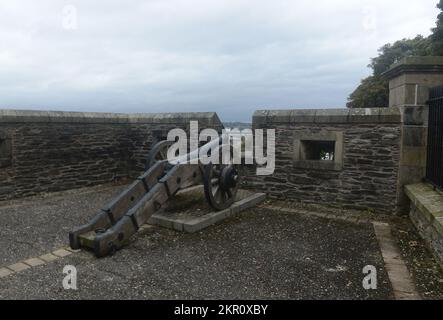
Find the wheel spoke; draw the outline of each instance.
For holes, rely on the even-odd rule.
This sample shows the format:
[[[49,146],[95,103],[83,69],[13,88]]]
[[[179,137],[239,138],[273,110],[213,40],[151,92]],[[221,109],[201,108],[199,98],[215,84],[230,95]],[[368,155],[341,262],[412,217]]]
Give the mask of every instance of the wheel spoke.
[[[220,189],[219,185],[218,185],[212,189],[212,193],[214,197],[215,198],[218,193],[219,193]]]
[[[226,208],[231,205],[235,197],[236,192],[238,188],[235,187],[225,190],[220,183],[222,178],[221,174],[225,172],[225,170],[228,175],[227,166],[224,164],[210,164],[205,167],[204,182],[205,180],[205,196],[209,203],[214,209],[218,210],[222,210]],[[224,179],[228,180],[229,176]]]

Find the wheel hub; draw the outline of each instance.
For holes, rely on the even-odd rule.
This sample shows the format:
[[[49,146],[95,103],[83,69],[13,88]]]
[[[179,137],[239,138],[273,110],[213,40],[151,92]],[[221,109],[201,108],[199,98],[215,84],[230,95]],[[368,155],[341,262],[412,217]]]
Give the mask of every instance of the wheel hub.
[[[235,188],[237,184],[239,176],[237,170],[231,165],[228,166],[222,169],[220,179],[220,184],[223,189],[226,190],[233,188]]]

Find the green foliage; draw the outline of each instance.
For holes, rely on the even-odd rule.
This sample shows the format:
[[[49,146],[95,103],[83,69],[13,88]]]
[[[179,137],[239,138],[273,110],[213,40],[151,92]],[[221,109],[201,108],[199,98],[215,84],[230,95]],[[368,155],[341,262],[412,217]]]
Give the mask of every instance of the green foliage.
[[[372,75],[362,80],[361,83],[348,98],[347,108],[360,108],[387,107],[389,102],[389,93],[388,82],[381,77],[382,73],[388,70],[390,66],[405,57],[414,56],[443,55],[443,0],[440,0],[437,6],[442,11],[438,16],[435,28],[432,29],[432,34],[428,37],[424,37],[419,35],[412,39],[403,39],[391,44],[386,44],[378,50],[379,54],[377,57],[371,59],[371,63],[367,66],[374,70]]]
[[[401,59],[408,56],[423,56],[430,55],[431,51],[430,45],[431,43],[429,38],[424,38],[421,34],[412,39],[403,39],[396,42],[392,44],[387,44],[382,47],[378,50],[379,56],[371,59],[371,63],[367,66],[373,69],[373,75],[379,77],[383,72],[387,71],[392,64],[397,62]]]
[[[432,33],[430,37],[432,44],[431,49],[432,47],[432,55],[443,55],[443,12],[440,12],[438,16],[437,17],[436,27],[432,29]],[[443,11],[443,0],[440,0],[438,4],[437,3],[437,8],[438,8]]]
[[[348,108],[366,108],[387,107],[389,103],[389,91],[388,82],[381,77],[382,73],[388,70],[392,64],[407,56],[420,56],[429,55],[431,51],[429,39],[419,35],[412,39],[405,39],[397,41],[392,44],[387,44],[379,49],[379,56],[371,59],[371,63],[367,66],[373,69],[373,75],[362,80],[361,83],[349,97],[347,105]]]
[[[349,96],[347,106],[349,108],[365,108],[384,107],[388,106],[389,100],[389,90],[387,81],[375,76],[369,76],[361,81],[361,83],[351,95]]]

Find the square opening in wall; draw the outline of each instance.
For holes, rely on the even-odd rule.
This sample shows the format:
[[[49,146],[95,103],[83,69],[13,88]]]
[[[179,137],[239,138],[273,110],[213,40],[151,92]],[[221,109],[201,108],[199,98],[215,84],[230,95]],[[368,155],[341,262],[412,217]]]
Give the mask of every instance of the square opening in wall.
[[[334,161],[335,145],[335,141],[331,141],[309,140],[301,140],[301,148],[300,153],[301,151],[301,160],[307,160],[328,161]]]
[[[295,132],[294,137],[294,151],[293,156],[294,162],[294,167],[299,168],[322,170],[326,170],[341,171],[343,168],[343,131],[336,131],[322,130],[317,132],[305,131],[307,132]]]

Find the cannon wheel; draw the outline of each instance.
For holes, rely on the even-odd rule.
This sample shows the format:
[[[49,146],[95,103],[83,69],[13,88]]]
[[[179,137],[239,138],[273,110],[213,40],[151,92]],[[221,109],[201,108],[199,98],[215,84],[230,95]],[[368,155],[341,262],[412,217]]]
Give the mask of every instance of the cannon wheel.
[[[204,166],[204,171],[203,178],[205,195],[208,202],[215,210],[223,210],[232,205],[235,200],[239,184],[239,176],[235,166],[231,164],[227,165],[215,165],[211,163]]]
[[[173,141],[164,140],[157,143],[154,146],[149,153],[148,156],[145,167],[145,170],[147,170],[153,166],[153,165],[159,161],[167,160],[167,154],[168,148],[175,142]]]

